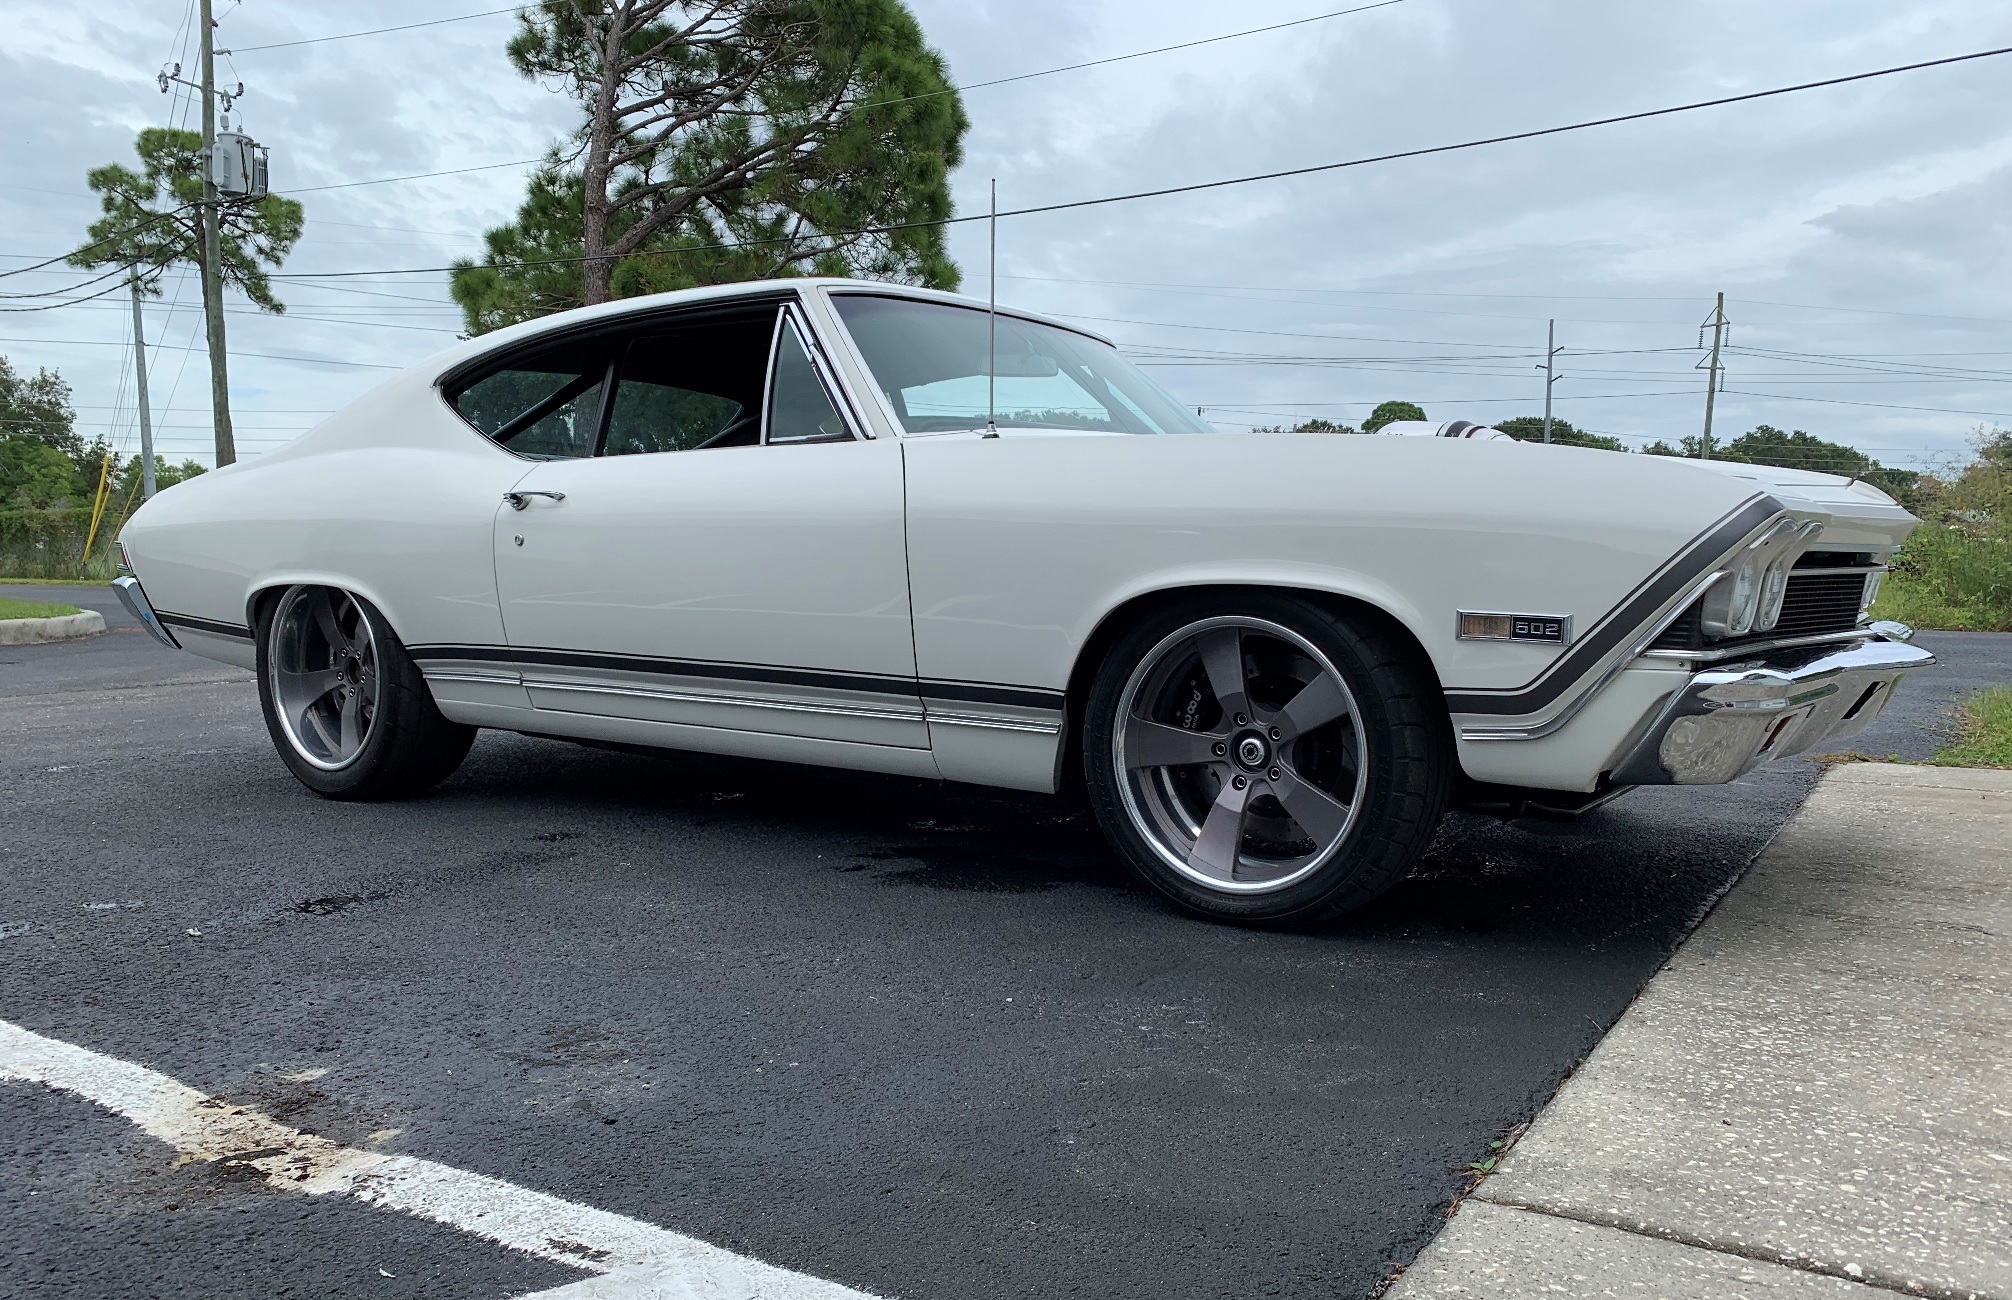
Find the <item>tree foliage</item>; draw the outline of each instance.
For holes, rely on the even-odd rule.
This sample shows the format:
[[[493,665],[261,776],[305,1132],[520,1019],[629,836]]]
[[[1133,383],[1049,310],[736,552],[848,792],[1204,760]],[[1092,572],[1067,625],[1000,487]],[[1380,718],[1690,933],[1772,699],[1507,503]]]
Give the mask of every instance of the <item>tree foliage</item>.
[[[1566,420],[1553,416],[1550,439],[1553,444],[1593,448],[1614,451],[1626,451],[1625,444],[1617,438],[1581,431]],[[1524,416],[1496,422],[1491,426],[1501,430],[1517,440],[1531,442],[1542,442],[1544,438],[1544,421],[1542,416]]]
[[[69,504],[77,492],[77,465],[61,451],[36,437],[24,435],[0,436],[0,509],[43,509]]]
[[[0,356],[0,510],[58,507],[72,503],[87,492],[86,476],[98,474],[101,460],[108,450],[102,442],[87,446],[76,429],[70,388],[57,373],[41,368],[32,378],[19,374],[5,356]]]
[[[1402,421],[1422,421],[1427,418],[1423,409],[1413,402],[1394,400],[1380,403],[1364,422],[1362,428],[1364,433],[1374,433],[1388,423]]]
[[[1353,426],[1332,422],[1321,417],[1312,417],[1290,427],[1279,425],[1255,427],[1250,432],[1257,433],[1313,433],[1355,435],[1361,432]]]
[[[947,174],[958,163],[967,120],[942,64],[902,0],[545,0],[523,11],[507,53],[521,75],[554,84],[581,104],[584,123],[533,177],[515,222],[487,233],[484,261],[458,263],[451,288],[476,334],[563,308],[690,286],[796,274],[857,275],[949,289],[959,282],[939,223],[951,215]]]
[[[138,172],[115,162],[89,171],[86,184],[99,195],[103,216],[88,228],[88,242],[69,257],[70,264],[85,269],[130,266],[138,270],[144,292],[158,297],[161,272],[178,262],[200,267],[204,259],[199,213],[203,189],[203,148],[199,132],[149,127],[137,135]],[[269,313],[284,312],[284,305],[273,296],[267,271],[279,268],[300,237],[305,222],[302,204],[276,194],[257,202],[228,202],[220,205],[219,250],[223,280]]]
[[[138,501],[138,489],[142,486],[142,458],[136,455],[119,462],[114,471],[110,494],[113,502]],[[192,459],[185,459],[178,464],[171,463],[157,453],[155,457],[155,475],[157,493],[206,472],[206,467]]]
[[[0,355],[0,437],[21,436],[36,439],[67,456],[80,459],[85,453],[85,446],[75,428],[70,387],[57,373],[42,368],[31,378],[19,374],[6,357]]]

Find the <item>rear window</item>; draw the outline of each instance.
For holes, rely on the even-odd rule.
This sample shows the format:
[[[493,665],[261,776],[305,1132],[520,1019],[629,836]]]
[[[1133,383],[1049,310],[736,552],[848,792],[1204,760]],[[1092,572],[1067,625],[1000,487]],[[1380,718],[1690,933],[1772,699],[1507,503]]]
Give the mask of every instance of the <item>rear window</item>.
[[[451,397],[456,410],[478,430],[517,454],[544,459],[565,458],[593,455],[602,388],[608,365],[608,347],[601,340],[562,344],[519,359],[466,385]]]

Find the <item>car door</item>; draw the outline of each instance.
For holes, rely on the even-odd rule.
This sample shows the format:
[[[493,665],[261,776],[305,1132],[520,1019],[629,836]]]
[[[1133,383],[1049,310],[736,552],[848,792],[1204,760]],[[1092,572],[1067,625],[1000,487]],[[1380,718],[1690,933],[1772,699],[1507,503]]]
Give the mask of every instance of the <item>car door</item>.
[[[496,517],[496,571],[506,634],[536,709],[917,748],[929,744],[917,691],[907,586],[900,445],[861,437],[840,408],[827,366],[797,306],[771,300],[655,320],[607,343],[607,372],[592,388],[584,366],[572,415],[543,435],[540,454]]]

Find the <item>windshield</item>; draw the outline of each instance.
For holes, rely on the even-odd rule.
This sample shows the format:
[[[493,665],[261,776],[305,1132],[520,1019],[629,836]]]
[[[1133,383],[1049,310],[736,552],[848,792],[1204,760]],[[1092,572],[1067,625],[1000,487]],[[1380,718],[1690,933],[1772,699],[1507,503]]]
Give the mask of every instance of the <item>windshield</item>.
[[[1214,432],[1208,424],[1175,401],[1114,348],[1083,335],[1005,315],[997,317],[996,352],[988,348],[988,313],[979,309],[860,294],[836,294],[832,301],[906,433],[983,429],[988,417],[988,351],[995,357],[990,381],[997,386],[991,407],[1000,426],[1142,434]]]

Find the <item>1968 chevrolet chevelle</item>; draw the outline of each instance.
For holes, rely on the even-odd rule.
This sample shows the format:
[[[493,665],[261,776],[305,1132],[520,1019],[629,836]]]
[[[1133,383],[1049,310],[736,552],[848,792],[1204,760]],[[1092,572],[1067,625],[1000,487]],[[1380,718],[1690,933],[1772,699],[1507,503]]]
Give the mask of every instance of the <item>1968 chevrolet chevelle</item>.
[[[1872,485],[1814,473],[1520,444],[1473,425],[1394,427],[1383,436],[1217,434],[1094,334],[948,295],[855,281],[793,280],[697,290],[565,313],[473,340],[406,371],[282,449],[177,486],[144,506],[123,529],[121,595],[161,641],[255,670],[273,743],[300,782],[331,799],[384,799],[424,792],[457,768],[479,728],[821,764],[1053,793],[1080,781],[1111,844],[1145,881],[1190,910],[1243,921],[1316,920],[1364,903],[1404,874],[1449,806],[1571,815],[1637,785],[1726,783],[1762,761],[1843,740],[1876,715],[1903,674],[1934,659],[1867,614],[1885,564],[1916,521]]]

